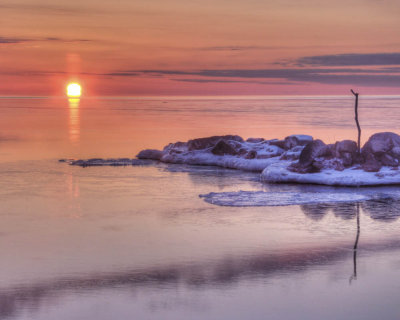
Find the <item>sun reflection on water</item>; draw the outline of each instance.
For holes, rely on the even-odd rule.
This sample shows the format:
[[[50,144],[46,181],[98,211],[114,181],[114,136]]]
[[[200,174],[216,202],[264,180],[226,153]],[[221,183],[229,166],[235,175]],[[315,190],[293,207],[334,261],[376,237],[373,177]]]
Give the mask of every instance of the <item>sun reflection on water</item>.
[[[80,138],[80,118],[79,107],[80,99],[78,98],[70,98],[69,100],[68,98],[69,104],[69,140],[73,143],[75,144],[79,142]]]

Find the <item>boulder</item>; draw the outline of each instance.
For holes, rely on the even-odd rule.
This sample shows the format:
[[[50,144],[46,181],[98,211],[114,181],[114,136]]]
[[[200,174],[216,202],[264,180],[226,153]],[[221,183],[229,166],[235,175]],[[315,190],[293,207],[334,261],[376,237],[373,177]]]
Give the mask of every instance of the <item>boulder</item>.
[[[364,145],[362,149],[362,153],[365,158],[367,154],[371,154],[377,156],[381,155],[390,151],[396,147],[400,147],[400,136],[394,133],[390,132],[380,132],[382,133],[377,133],[371,136],[367,142]]]
[[[339,141],[335,143],[335,156],[338,157],[342,157],[340,156],[344,153],[356,154],[358,151],[358,147],[356,142],[351,140],[342,140],[344,141]]]
[[[189,140],[187,144],[188,148],[189,151],[206,149],[207,148],[213,147],[221,140],[226,142],[231,140],[234,141],[240,142],[244,142],[244,141],[240,136],[234,135],[226,135],[224,136],[215,136],[204,138]]]
[[[293,148],[294,147],[299,146],[303,146],[312,141],[313,139],[313,137],[308,135],[292,135],[290,136],[289,136],[284,139],[284,144],[283,146],[285,150],[288,150]]]
[[[321,157],[329,153],[329,149],[325,143],[321,140],[317,139],[310,142],[305,146],[300,155],[298,164],[303,167],[305,167],[310,166],[317,157]]]
[[[219,140],[216,144],[212,149],[211,152],[215,155],[227,155],[225,154],[232,155],[237,155],[238,153],[238,151],[232,146],[227,142],[224,140]]]
[[[386,166],[397,167],[399,164],[399,160],[386,153],[382,155],[377,159],[382,163],[382,165]]]
[[[368,154],[366,157],[365,161],[362,165],[362,169],[367,172],[377,172],[381,169],[382,165],[372,154]]]
[[[303,147],[301,146],[297,146],[293,148],[289,150],[288,150],[281,155],[280,160],[298,160],[303,149]]]
[[[279,147],[279,148],[284,149],[285,147],[285,141],[283,140],[274,139],[272,140],[268,140],[268,144]]]
[[[345,166],[342,159],[336,158],[327,159],[322,157],[315,159],[312,164],[312,167],[318,169],[318,171],[325,169],[333,169],[337,171],[343,171],[345,168]]]
[[[138,159],[145,159],[160,160],[163,154],[162,151],[153,149],[147,149],[139,152],[139,153],[137,156]]]
[[[393,147],[391,150],[390,154],[395,158],[400,159],[400,147]]]
[[[265,139],[263,138],[248,138],[246,141],[246,142],[251,143],[259,143],[265,141]]]
[[[253,150],[252,150],[248,152],[245,157],[247,159],[255,159],[257,156],[257,151]]]

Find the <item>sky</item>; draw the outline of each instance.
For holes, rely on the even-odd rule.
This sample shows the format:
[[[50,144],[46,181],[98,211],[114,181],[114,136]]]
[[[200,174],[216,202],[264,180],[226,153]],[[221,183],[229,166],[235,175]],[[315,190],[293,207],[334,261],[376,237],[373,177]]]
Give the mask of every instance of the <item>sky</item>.
[[[320,95],[348,95],[351,88],[363,94],[400,94],[400,0],[339,0],[333,1],[311,0],[72,0],[0,0],[0,95],[63,95],[67,82],[76,81],[82,84],[85,96],[190,95]]]

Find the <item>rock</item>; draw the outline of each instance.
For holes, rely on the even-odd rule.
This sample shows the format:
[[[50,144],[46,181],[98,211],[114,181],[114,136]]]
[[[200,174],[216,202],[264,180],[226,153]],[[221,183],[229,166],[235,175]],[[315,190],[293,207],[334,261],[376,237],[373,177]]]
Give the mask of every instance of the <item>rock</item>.
[[[342,154],[340,158],[341,159],[344,166],[345,167],[350,167],[353,163],[353,157],[351,153],[346,152],[342,153]]]
[[[394,147],[390,150],[392,151],[390,152],[392,156],[398,159],[400,158],[400,147]]]
[[[263,138],[249,138],[245,141],[251,143],[257,143],[265,141],[265,139]]]
[[[188,148],[189,151],[206,149],[207,148],[213,147],[221,140],[226,142],[227,141],[231,141],[229,140],[240,142],[244,142],[244,141],[240,136],[234,135],[227,135],[223,136],[215,136],[204,138],[189,140],[187,144]]]
[[[342,159],[337,158],[327,159],[321,157],[315,159],[312,164],[312,167],[318,169],[318,171],[326,169],[333,169],[337,171],[343,171],[345,168]]]
[[[358,147],[356,142],[351,140],[342,140],[344,141],[339,141],[335,143],[335,150],[336,154],[335,155],[336,157],[340,157],[343,153],[347,153],[354,154],[358,152]]]
[[[379,161],[383,164],[381,165],[395,167],[399,165],[399,163],[398,159],[395,158],[386,153],[379,157]]]
[[[400,136],[394,133],[390,132],[380,132],[382,133],[377,133],[371,136],[367,142],[363,145],[362,152],[365,158],[367,154],[373,154],[374,156],[383,154],[390,151],[395,147],[400,147]]]
[[[301,146],[297,146],[293,148],[289,150],[288,150],[281,155],[280,160],[298,160],[300,156],[301,152],[303,149],[303,147]]]
[[[362,164],[362,169],[367,172],[377,172],[381,169],[382,165],[372,154],[368,154],[366,160],[365,159],[365,163]]]
[[[272,139],[274,140],[270,140],[267,142],[271,145],[276,146],[282,149],[286,148],[285,147],[285,142],[284,140]]]
[[[266,145],[262,148],[258,149],[257,154],[257,158],[259,159],[263,159],[280,156],[281,155],[285,152],[285,150],[280,148],[280,147],[273,145]]]
[[[308,135],[293,135],[286,137],[284,140],[284,149],[286,150],[293,149],[291,148],[301,145],[299,146],[303,146],[305,145],[313,140],[313,137]]]
[[[329,152],[329,149],[324,142],[318,139],[310,142],[305,146],[300,155],[298,164],[303,167],[305,167],[310,166],[313,162],[315,158],[323,156]]]
[[[147,149],[139,152],[139,153],[137,156],[138,159],[145,159],[160,160],[163,154],[162,151],[153,149]]]
[[[249,151],[245,157],[247,159],[253,159],[257,157],[257,151],[253,150]]]
[[[219,140],[216,145],[212,148],[211,152],[215,155],[227,155],[225,154],[232,155],[237,155],[238,153],[238,151],[232,146],[227,142],[224,140]]]

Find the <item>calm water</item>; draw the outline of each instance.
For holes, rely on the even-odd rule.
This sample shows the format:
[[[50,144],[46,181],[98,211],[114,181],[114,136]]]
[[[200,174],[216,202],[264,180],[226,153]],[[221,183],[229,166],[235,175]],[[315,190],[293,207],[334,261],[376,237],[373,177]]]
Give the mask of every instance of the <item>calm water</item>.
[[[293,133],[311,134],[328,142],[346,138],[355,139],[357,134],[353,121],[353,101],[351,97],[252,97],[246,98],[163,98],[119,99],[83,99],[75,102],[64,99],[0,98],[0,319],[280,319],[398,319],[400,315],[398,296],[400,292],[400,204],[396,202],[361,204],[357,215],[357,204],[339,204],[333,207],[317,205],[236,208],[212,206],[197,196],[209,192],[248,190],[303,191],[305,186],[261,185],[256,174],[213,168],[158,164],[133,167],[97,167],[82,169],[57,162],[58,158],[133,157],[142,148],[160,148],[170,142],[217,134],[238,134],[244,137],[280,138]],[[360,102],[360,117],[364,138],[377,131],[396,131],[400,120],[400,97],[363,97]],[[360,230],[357,254],[353,252],[358,226]]]

